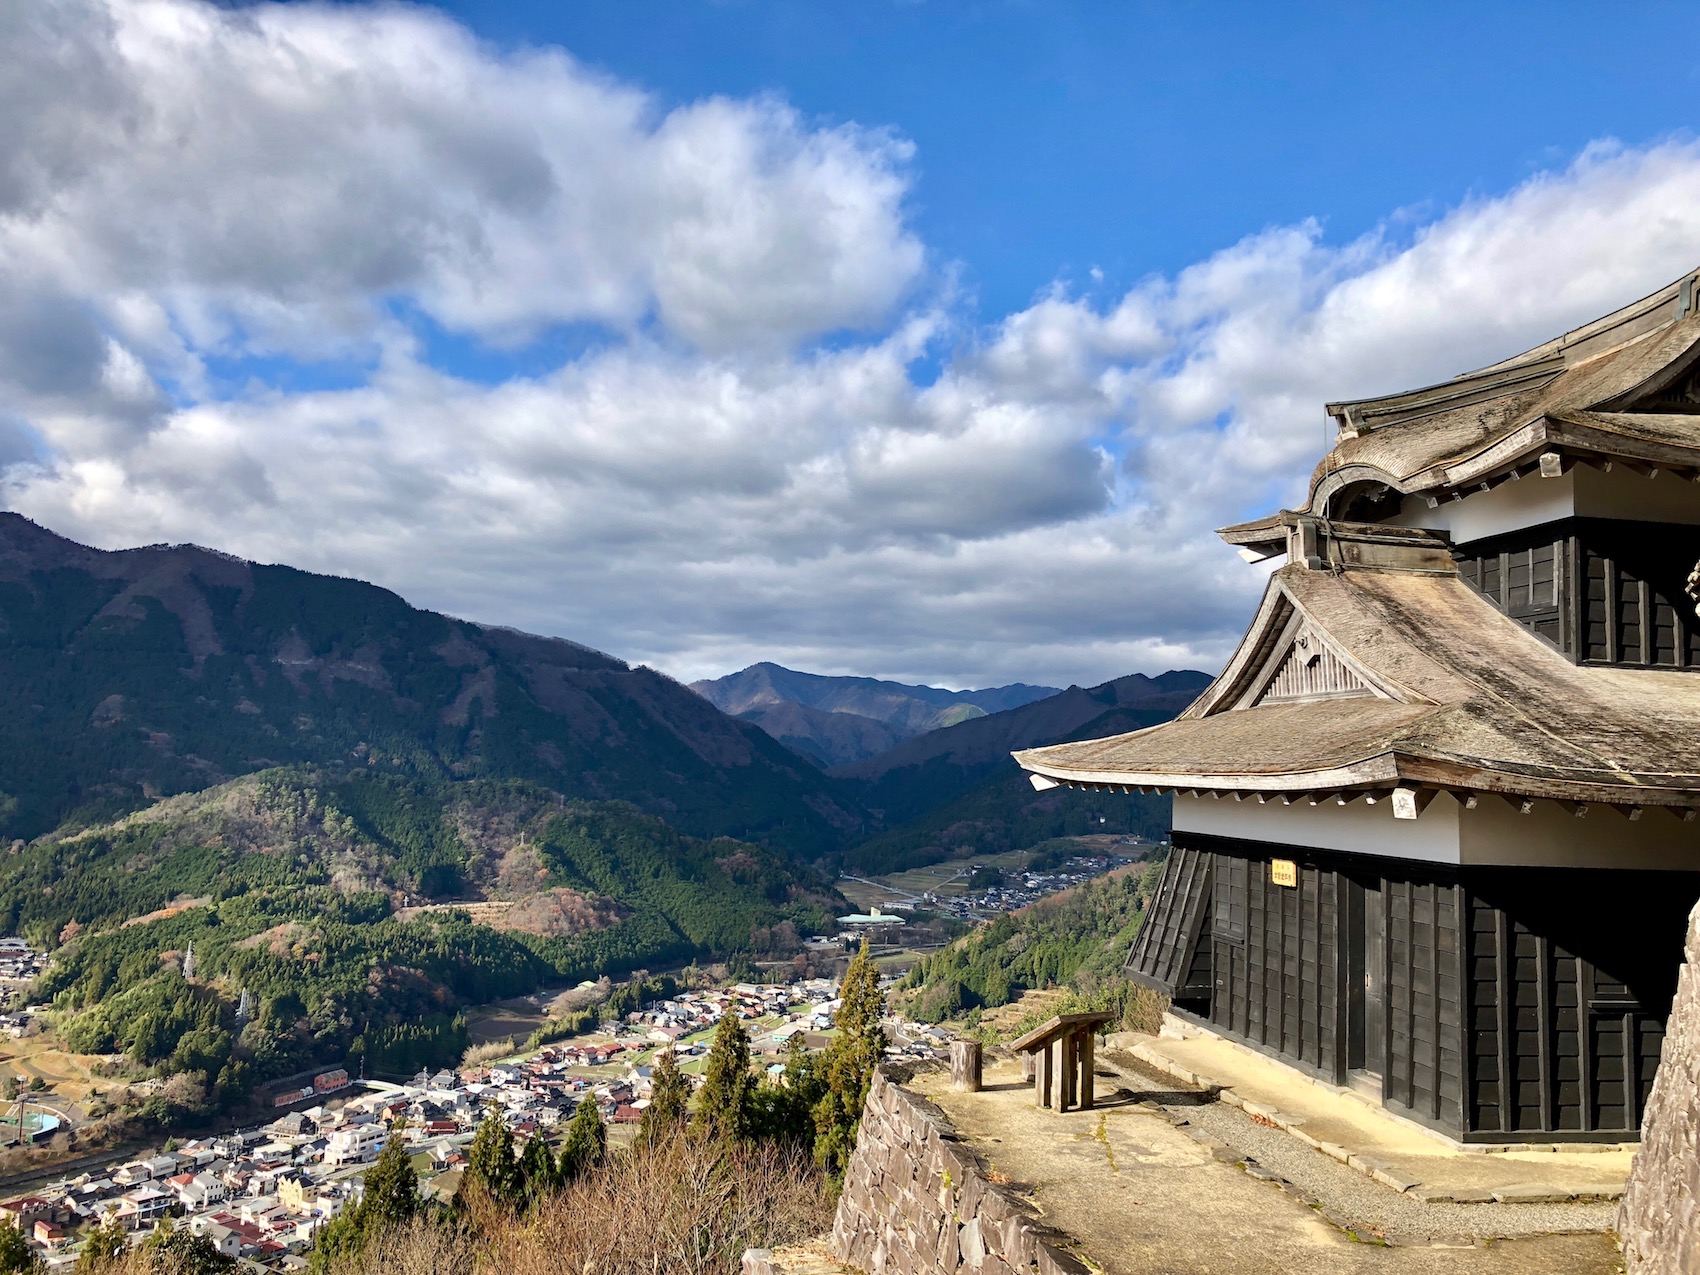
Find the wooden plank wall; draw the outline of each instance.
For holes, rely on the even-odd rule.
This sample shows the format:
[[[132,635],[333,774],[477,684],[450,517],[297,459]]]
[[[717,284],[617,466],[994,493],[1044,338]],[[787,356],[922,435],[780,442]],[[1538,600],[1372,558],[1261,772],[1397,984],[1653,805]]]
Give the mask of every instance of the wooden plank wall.
[[[1467,891],[1466,953],[1469,1084],[1466,1131],[1483,1137],[1542,1134],[1635,1135],[1659,1060],[1674,973],[1680,963],[1682,920],[1698,889],[1691,874],[1594,872],[1565,874],[1583,878],[1570,888],[1568,907],[1542,906],[1555,874],[1530,872],[1517,907],[1509,909]],[[1591,891],[1595,908],[1589,929],[1575,923],[1576,896]],[[1585,934],[1595,949],[1593,960],[1570,949],[1566,938]],[[1601,969],[1602,959],[1630,972],[1618,978]]]
[[[1214,856],[1182,846],[1173,847],[1144,921],[1129,954],[1125,972],[1139,981],[1155,987],[1179,1002],[1210,995],[1208,967],[1197,969],[1200,934],[1209,905],[1211,867]]]
[[[1467,545],[1457,551],[1460,575],[1508,615],[1555,644],[1573,661],[1628,667],[1700,668],[1700,621],[1695,618],[1683,592],[1687,574],[1700,556],[1700,529],[1690,526],[1579,518]]]
[[[1337,872],[1300,862],[1297,887],[1276,886],[1270,881],[1267,860],[1218,854],[1213,872],[1215,896],[1212,930],[1213,995],[1209,1012],[1210,1021],[1252,1044],[1259,1045],[1338,1083],[1344,1080],[1342,1040],[1343,988],[1338,969],[1341,883]]]
[[[1462,1129],[1465,1065],[1463,1042],[1463,972],[1460,926],[1462,892],[1454,882],[1383,876],[1381,898],[1386,914],[1387,1061],[1383,1081],[1384,1101],[1403,1108],[1427,1122]]]

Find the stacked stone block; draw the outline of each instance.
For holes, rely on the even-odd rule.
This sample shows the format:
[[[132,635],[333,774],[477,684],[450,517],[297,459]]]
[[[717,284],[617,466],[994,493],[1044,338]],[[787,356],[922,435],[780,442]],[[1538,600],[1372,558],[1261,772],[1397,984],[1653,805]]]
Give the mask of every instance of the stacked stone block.
[[[1686,946],[1686,962],[1679,974],[1678,988],[1667,1025],[1662,1055],[1643,1119],[1641,1139],[1620,1206],[1618,1225],[1629,1275],[1660,1275],[1700,1271],[1700,909],[1698,905],[1690,917]]]
[[[884,1067],[875,1074],[835,1219],[831,1248],[838,1260],[869,1275],[956,1275],[960,1271],[976,1275],[1086,1275],[1088,1268],[1060,1247],[1065,1238],[1034,1221],[1027,1206],[988,1180],[976,1154],[959,1138],[941,1109],[903,1088]]]

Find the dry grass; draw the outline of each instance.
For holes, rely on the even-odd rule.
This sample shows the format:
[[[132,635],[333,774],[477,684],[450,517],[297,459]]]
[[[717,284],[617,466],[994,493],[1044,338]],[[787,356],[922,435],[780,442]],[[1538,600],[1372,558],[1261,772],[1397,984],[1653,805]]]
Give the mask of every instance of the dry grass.
[[[738,1147],[729,1152],[694,1138],[680,1137],[653,1149],[638,1146],[614,1156],[603,1168],[567,1188],[522,1219],[515,1219],[469,1188],[463,1224],[456,1229],[420,1220],[367,1244],[361,1257],[331,1271],[336,1275],[737,1275],[743,1249],[799,1243],[830,1228],[833,1202],[829,1185],[807,1155],[771,1145]]]
[[[551,1200],[523,1226],[489,1233],[479,1267],[491,1275],[611,1275],[640,1271],[658,1275],[735,1275],[745,1247],[771,1247],[796,1242],[830,1228],[833,1201],[825,1178],[805,1155],[769,1144],[738,1148],[728,1153],[694,1138],[677,1138],[654,1149],[635,1148]]]

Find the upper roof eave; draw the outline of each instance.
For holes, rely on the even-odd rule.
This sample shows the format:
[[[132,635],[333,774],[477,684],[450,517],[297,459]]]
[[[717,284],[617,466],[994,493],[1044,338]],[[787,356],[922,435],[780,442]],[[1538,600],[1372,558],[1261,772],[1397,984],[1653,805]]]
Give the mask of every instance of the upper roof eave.
[[[1368,428],[1497,397],[1550,381],[1566,369],[1607,350],[1630,343],[1694,311],[1700,271],[1692,271],[1643,298],[1512,357],[1436,384],[1394,394],[1328,403],[1325,410],[1349,429]]]

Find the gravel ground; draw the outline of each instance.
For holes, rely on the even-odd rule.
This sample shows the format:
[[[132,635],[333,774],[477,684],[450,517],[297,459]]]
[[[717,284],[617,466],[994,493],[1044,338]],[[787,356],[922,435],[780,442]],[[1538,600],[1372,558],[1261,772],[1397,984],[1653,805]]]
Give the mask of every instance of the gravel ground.
[[[1249,1172],[1277,1177],[1305,1201],[1320,1206],[1325,1217],[1347,1230],[1396,1244],[1430,1244],[1612,1230],[1617,1207],[1614,1203],[1516,1204],[1429,1204],[1391,1189],[1308,1146],[1281,1129],[1259,1124],[1238,1108],[1183,1091],[1173,1078],[1148,1070],[1124,1054],[1110,1059],[1101,1054],[1098,1061],[1121,1075],[1125,1085],[1148,1104],[1230,1150],[1233,1158],[1247,1160]]]

